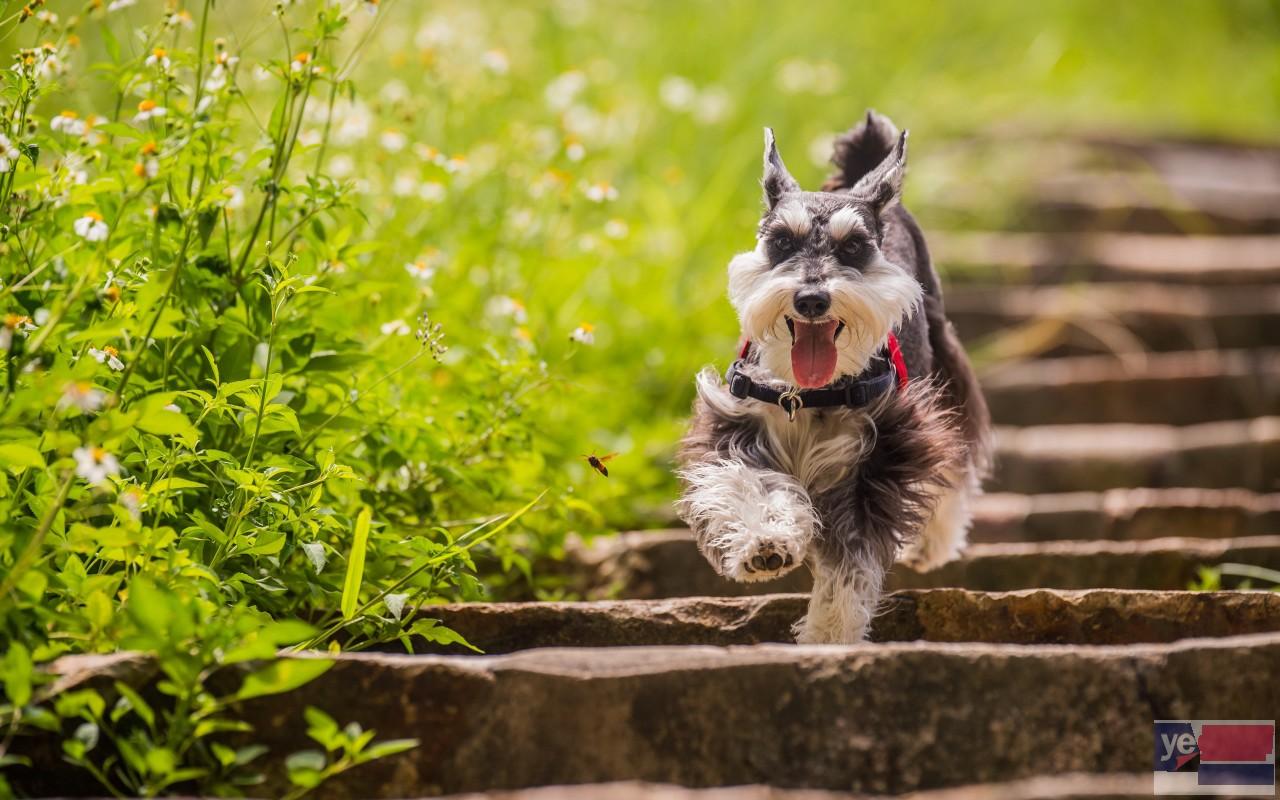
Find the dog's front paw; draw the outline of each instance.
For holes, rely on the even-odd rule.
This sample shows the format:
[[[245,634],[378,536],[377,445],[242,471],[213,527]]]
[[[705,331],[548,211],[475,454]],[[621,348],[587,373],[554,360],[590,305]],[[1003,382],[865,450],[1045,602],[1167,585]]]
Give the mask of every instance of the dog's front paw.
[[[738,546],[726,551],[722,560],[722,575],[738,582],[757,582],[773,580],[787,574],[802,563],[805,556],[803,540],[798,536],[777,533],[745,536]]]

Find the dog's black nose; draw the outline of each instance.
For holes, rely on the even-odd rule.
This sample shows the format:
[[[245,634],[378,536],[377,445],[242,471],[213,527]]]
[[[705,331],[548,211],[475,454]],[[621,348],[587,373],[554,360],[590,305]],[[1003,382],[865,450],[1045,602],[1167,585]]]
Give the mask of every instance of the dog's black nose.
[[[794,305],[797,313],[808,318],[817,318],[823,316],[830,308],[831,302],[829,293],[822,291],[803,291],[797,293],[794,299]]]

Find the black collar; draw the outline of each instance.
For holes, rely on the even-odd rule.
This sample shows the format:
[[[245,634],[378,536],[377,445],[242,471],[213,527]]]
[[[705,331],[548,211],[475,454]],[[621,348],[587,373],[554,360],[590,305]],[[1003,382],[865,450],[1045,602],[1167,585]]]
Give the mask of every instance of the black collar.
[[[848,378],[828,388],[814,389],[800,389],[793,387],[786,390],[779,390],[754,381],[743,370],[745,359],[738,359],[731,366],[726,374],[729,391],[735,397],[742,399],[750,398],[780,406],[792,420],[801,408],[842,407],[857,408],[867,406],[893,389],[899,381],[895,366],[889,359],[881,357],[873,361],[873,365],[877,363],[885,363],[889,368],[882,370],[869,369],[856,378]]]

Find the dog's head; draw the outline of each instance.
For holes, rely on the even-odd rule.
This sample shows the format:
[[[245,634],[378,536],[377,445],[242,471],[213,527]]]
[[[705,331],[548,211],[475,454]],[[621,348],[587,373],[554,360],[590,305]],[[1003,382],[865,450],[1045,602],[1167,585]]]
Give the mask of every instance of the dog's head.
[[[849,188],[834,192],[805,192],[788,172],[778,152],[772,131],[766,128],[763,183],[766,208],[758,229],[756,249],[736,256],[729,265],[729,295],[741,321],[743,331],[760,353],[761,364],[779,379],[804,388],[825,386],[841,376],[861,373],[885,342],[887,336],[919,303],[923,292],[916,278],[902,266],[890,262],[881,251],[886,213],[900,198],[906,158],[906,132],[897,137],[887,156]]]

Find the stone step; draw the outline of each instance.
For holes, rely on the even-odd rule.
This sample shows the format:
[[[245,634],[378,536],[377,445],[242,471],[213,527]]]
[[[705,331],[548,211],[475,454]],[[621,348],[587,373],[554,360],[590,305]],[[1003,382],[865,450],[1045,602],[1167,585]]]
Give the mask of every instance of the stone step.
[[[656,647],[545,649],[482,657],[345,654],[332,656],[333,667],[300,690],[238,704],[239,714],[255,727],[254,739],[278,755],[312,747],[302,723],[305,706],[320,706],[341,723],[354,721],[386,738],[417,737],[419,748],[354,769],[324,788],[323,797],[390,798],[620,780],[663,782],[695,787],[766,783],[773,786],[887,793],[1017,780],[1045,774],[1139,772],[1150,768],[1152,719],[1249,719],[1280,705],[1280,632],[1162,644],[1103,646],[912,643],[839,646]],[[152,685],[156,669],[136,655],[67,657],[56,663],[64,690],[91,683],[109,690],[112,678]],[[46,736],[22,743],[34,760],[32,795],[67,793],[72,771],[60,766],[58,737]],[[277,773],[255,792],[277,797],[282,784]]]
[[[1038,589],[1015,592],[987,593],[956,589],[903,590],[887,596],[872,626],[871,640],[880,642],[919,641],[1031,644],[1118,644],[1168,642],[1183,638],[1212,637],[1280,631],[1280,593],[1229,591],[1214,592],[1093,590],[1067,591]],[[808,599],[806,594],[772,594],[752,597],[694,597],[670,599],[579,602],[473,603],[423,607],[420,615],[439,619],[488,655],[544,647],[604,647],[615,646],[728,645],[794,642],[791,627],[804,614]],[[445,648],[415,644],[415,652],[467,655],[469,651],[456,645]]]
[[[1280,280],[1280,236],[1166,236],[1147,234],[1074,234],[929,231],[930,248],[948,281],[956,283],[985,283],[1040,284],[1085,281],[1153,282],[1212,286],[1273,284]]]
[[[923,574],[898,566],[890,573],[888,584],[891,589],[953,587],[984,591],[1011,591],[1031,588],[1084,589],[1099,587],[1151,590],[1184,590],[1197,576],[1198,567],[1226,563],[1244,564],[1271,569],[1280,569],[1280,536],[1273,535],[1232,539],[1211,540],[1175,537],[1131,542],[1077,541],[982,544],[970,546],[962,558]]]
[[[1059,232],[1098,231],[1182,234],[1253,235],[1280,232],[1280,181],[1225,181],[1216,175],[1158,175],[1151,172],[1104,171],[1079,171],[1055,176],[1038,181],[1025,214],[1034,220],[1038,229]]]
[[[1035,328],[1040,337],[1052,336],[1052,346],[1068,352],[1108,352],[1139,349],[1159,351],[1280,346],[1280,325],[1275,324],[1280,311],[1280,286],[1224,287],[1179,286],[1156,283],[1112,283],[1051,286],[952,285],[945,289],[946,311],[964,341],[971,343],[1012,327]]]
[[[1138,354],[1122,358],[1111,356],[1086,356],[1005,363],[983,371],[982,384],[995,422],[1006,425],[1056,425],[1090,423],[1121,423],[1182,425],[1280,414],[1280,350],[1262,349]]]
[[[888,589],[920,589],[950,587],[982,591],[1012,591],[1041,588],[1086,589],[1183,590],[1197,575],[1197,567],[1232,562],[1280,570],[1280,535],[1222,539],[1164,538],[1139,541],[1064,541],[970,545],[964,557],[929,572],[918,573],[898,564],[888,576]],[[697,550],[688,530],[627,533],[594,541],[590,547],[569,552],[565,569],[575,574],[569,584],[585,597],[647,599],[708,596],[738,596],[809,591],[812,582],[805,568],[797,569],[778,580],[766,583],[734,583],[718,576]]]
[[[1238,487],[1259,491],[1280,489],[1280,417],[1264,417],[1255,419],[1204,423],[1190,426],[1112,424],[1108,425],[1050,425],[1016,428],[997,428],[997,466],[988,490],[1030,494],[1146,487],[1164,488],[1181,487],[1226,488]]]
[[[995,493],[980,496],[974,503],[974,523],[969,536],[971,542],[1045,541],[1069,539],[1090,540],[1138,540],[1169,537],[1227,538],[1280,533],[1280,493],[1260,494],[1240,489],[1210,489],[1176,488],[1172,489],[1117,489],[1108,491],[1034,495]]]
[[[604,784],[546,786],[528,789],[447,796],[441,800],[851,800],[848,792],[778,788],[760,784],[697,789],[667,784],[635,782],[616,782]],[[975,785],[890,796],[897,800],[1069,800],[1073,798],[1102,798],[1148,800],[1151,795],[1152,778],[1148,772],[1137,774],[1120,773],[1100,775],[1078,774],[1040,777],[1002,783]],[[891,797],[880,795],[860,795],[867,800]]]

